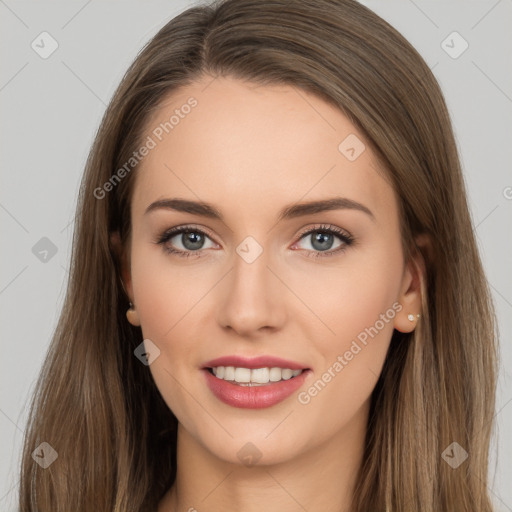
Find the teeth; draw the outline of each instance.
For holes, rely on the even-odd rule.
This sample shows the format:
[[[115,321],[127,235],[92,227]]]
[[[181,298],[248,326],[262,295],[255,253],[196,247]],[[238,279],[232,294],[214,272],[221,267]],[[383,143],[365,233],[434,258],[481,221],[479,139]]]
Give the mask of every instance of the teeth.
[[[279,368],[271,368],[269,371],[269,380],[273,382],[276,382],[281,380],[282,376],[282,370]]]
[[[269,381],[269,376],[270,372],[269,368],[261,368],[259,369],[252,369],[251,372],[251,382],[255,383],[264,384],[268,383]]]
[[[247,368],[242,368],[236,367],[234,373],[235,377],[235,381],[241,383],[247,383],[251,381],[251,370]]]
[[[224,375],[223,379],[225,380],[234,381],[235,379],[235,371],[234,367],[225,367],[224,370]]]
[[[220,366],[212,368],[214,375],[218,378],[228,381],[233,381],[242,385],[262,385],[283,380],[287,380],[301,374],[303,370],[295,370],[278,368],[278,367],[269,368],[247,369],[249,368],[227,366],[229,367]]]

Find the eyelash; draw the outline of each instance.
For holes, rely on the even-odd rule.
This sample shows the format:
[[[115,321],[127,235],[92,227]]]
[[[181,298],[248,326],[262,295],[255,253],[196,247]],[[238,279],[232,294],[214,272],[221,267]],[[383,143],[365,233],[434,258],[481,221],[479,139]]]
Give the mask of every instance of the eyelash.
[[[334,250],[326,251],[309,251],[308,257],[316,258],[323,257],[330,257],[341,253],[354,243],[355,239],[353,236],[335,226],[331,225],[322,224],[309,229],[299,234],[299,240],[308,235],[319,232],[323,233],[332,234],[339,238],[344,244]],[[186,226],[175,227],[167,230],[158,237],[154,242],[155,243],[163,246],[163,250],[169,254],[173,254],[179,257],[187,258],[192,257],[201,257],[196,253],[200,253],[203,249],[195,251],[184,251],[171,248],[163,245],[176,235],[188,232],[198,233],[204,235],[209,238],[213,238],[203,230],[193,225],[184,225]]]

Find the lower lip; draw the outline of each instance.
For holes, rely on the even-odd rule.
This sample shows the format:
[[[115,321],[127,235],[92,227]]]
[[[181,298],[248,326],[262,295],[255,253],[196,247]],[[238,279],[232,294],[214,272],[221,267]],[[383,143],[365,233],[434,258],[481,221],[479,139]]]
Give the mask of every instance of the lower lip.
[[[241,386],[218,378],[212,374],[207,369],[203,369],[206,379],[208,387],[217,398],[228,405],[239,408],[243,408],[256,409],[270,407],[284,400],[301,387],[311,370],[303,370],[301,374],[290,379],[264,385],[252,386]]]

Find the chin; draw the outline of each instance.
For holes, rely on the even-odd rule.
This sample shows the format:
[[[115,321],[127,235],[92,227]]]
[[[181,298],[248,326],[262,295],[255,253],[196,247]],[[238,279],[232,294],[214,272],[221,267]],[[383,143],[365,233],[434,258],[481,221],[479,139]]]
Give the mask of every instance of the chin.
[[[274,465],[289,461],[299,456],[312,444],[314,437],[310,436],[309,441],[302,439],[300,433],[296,431],[291,435],[284,430],[279,433],[279,422],[273,422],[271,427],[268,421],[263,428],[261,422],[256,422],[252,427],[230,428],[226,425],[227,429],[233,437],[231,437],[225,433],[215,437],[208,436],[198,440],[213,456],[227,463],[250,467],[251,466]]]

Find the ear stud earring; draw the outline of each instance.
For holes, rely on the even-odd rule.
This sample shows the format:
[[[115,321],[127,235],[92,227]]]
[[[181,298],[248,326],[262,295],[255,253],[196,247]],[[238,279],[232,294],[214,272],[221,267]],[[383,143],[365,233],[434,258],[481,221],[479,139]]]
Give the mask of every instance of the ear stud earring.
[[[413,320],[414,322],[415,316],[413,314],[409,314],[408,316],[408,320],[412,322]],[[420,318],[420,314],[417,314],[416,317],[419,318]]]

